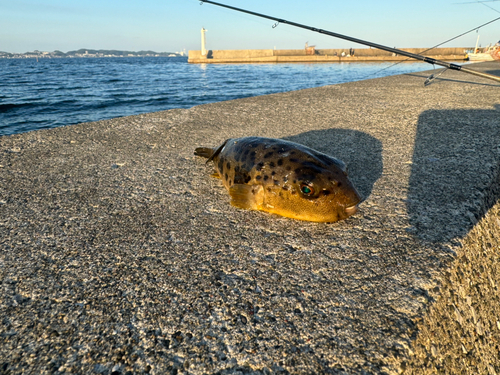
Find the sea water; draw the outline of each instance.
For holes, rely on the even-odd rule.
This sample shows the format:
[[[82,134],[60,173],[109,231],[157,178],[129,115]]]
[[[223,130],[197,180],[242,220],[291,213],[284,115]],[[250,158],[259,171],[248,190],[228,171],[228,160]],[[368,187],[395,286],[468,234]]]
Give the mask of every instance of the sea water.
[[[188,64],[186,57],[156,57],[144,58],[119,58],[0,59],[0,136],[42,129],[150,112],[179,108],[185,108],[208,103],[308,88],[431,69],[429,64],[418,62],[396,64],[390,63],[313,63],[229,64]]]

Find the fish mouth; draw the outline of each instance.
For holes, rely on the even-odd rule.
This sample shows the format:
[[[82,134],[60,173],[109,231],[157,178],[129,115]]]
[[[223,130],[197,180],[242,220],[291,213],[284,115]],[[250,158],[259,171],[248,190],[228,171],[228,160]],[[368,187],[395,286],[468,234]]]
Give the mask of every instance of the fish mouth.
[[[344,210],[347,215],[350,216],[354,214],[358,211],[358,206],[356,205],[352,205],[354,206],[347,207],[346,206]]]

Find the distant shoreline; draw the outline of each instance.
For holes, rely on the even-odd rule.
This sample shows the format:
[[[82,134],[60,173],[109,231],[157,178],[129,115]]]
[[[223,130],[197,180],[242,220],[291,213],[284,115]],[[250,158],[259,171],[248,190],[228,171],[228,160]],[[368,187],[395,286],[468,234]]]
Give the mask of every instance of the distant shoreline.
[[[179,57],[186,56],[185,52],[167,52],[141,51],[105,50],[79,49],[79,50],[64,52],[56,50],[51,52],[34,50],[33,52],[17,53],[4,52],[0,51],[0,58],[12,59],[19,58],[95,58],[118,57]]]

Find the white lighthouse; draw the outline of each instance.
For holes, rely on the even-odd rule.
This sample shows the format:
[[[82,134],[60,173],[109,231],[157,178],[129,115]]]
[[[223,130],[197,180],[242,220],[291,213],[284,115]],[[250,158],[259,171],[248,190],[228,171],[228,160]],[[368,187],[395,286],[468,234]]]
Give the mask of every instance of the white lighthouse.
[[[201,30],[201,54],[202,56],[206,56],[207,55],[206,44],[206,38],[205,34],[207,30],[203,28]]]

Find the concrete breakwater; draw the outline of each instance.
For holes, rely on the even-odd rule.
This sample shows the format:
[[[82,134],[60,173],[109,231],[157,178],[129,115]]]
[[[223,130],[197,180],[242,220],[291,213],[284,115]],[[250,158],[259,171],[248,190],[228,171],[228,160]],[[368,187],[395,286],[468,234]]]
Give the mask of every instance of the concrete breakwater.
[[[398,374],[409,367],[413,342],[419,335],[418,323],[444,289],[439,282],[451,265],[462,261],[459,242],[498,201],[500,160],[499,85],[482,78],[448,70],[426,87],[422,84],[431,72],[422,72],[243,99],[0,137],[0,373],[192,374],[282,373],[287,374]],[[289,139],[337,157],[347,163],[351,179],[365,199],[356,215],[336,224],[307,223],[232,207],[220,181],[209,176],[213,169],[192,153],[196,146],[216,146],[227,138],[253,135]],[[484,273],[479,253],[467,277],[462,276],[467,288],[481,281],[490,291],[480,296],[453,284],[446,287],[454,294],[444,300],[451,330],[460,333],[454,306],[467,308],[463,326],[494,353],[491,369],[474,365],[486,361],[475,343],[466,343],[445,358],[447,344],[453,335],[430,335],[424,341],[422,367],[434,359],[443,371],[454,358],[466,374],[498,373],[498,301],[492,315],[485,314],[483,300],[498,298],[498,280]],[[499,63],[474,64],[474,69],[500,75]],[[431,322],[441,326],[444,317],[438,316]],[[496,246],[489,251],[498,260]]]
[[[393,54],[389,52],[376,49],[367,48],[351,49],[347,49],[317,49],[306,51],[306,49],[277,50],[269,49],[233,50],[208,50],[206,56],[202,56],[201,51],[195,50],[189,50],[188,63],[269,63],[274,62],[279,63],[302,62],[360,62],[383,61],[401,61],[409,58]],[[435,59],[447,61],[457,61],[466,60],[466,50],[469,48],[435,48],[427,51],[425,48],[401,48],[401,50],[417,54],[421,54]]]

